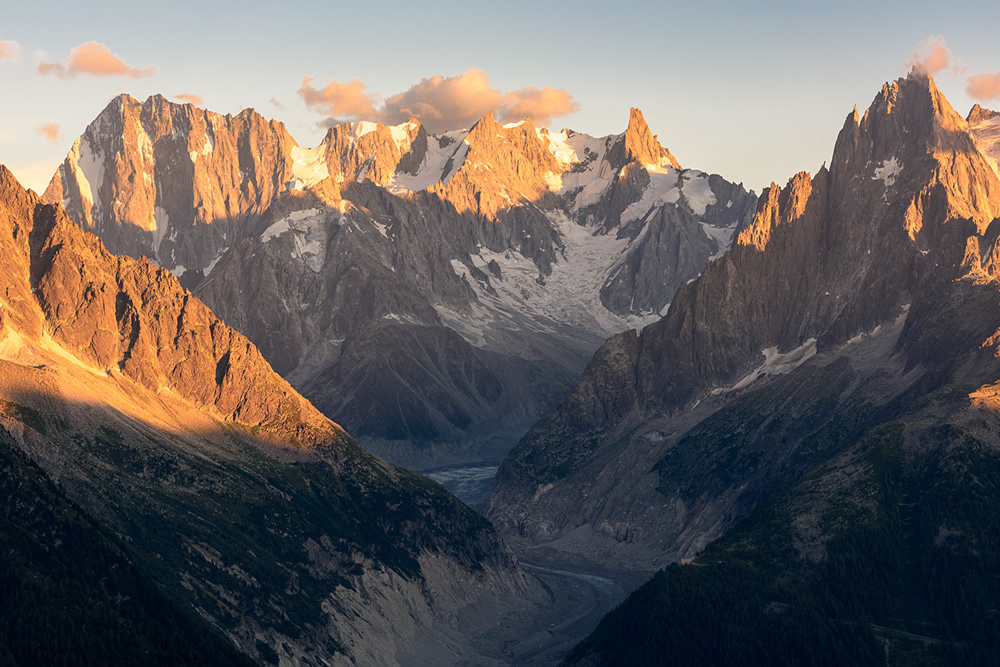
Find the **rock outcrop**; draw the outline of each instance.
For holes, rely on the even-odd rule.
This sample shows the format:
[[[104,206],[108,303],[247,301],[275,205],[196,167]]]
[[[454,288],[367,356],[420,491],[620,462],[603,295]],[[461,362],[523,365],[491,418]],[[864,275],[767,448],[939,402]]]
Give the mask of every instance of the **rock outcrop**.
[[[969,113],[967,120],[973,139],[980,150],[987,158],[996,173],[1000,176],[1000,113],[983,108],[976,104]]]

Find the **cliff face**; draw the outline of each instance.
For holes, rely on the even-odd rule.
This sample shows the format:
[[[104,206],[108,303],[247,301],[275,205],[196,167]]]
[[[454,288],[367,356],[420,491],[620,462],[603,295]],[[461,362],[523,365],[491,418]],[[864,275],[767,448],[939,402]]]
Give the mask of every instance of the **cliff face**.
[[[809,361],[816,377],[841,356],[849,361],[841,394],[833,380],[824,399],[822,383],[789,398],[788,414],[773,416],[786,424],[826,400],[886,401],[913,381],[908,371],[939,366],[948,355],[941,341],[962,338],[951,330],[933,342],[929,330],[916,325],[942,304],[958,279],[994,285],[995,218],[1000,214],[1000,183],[968,133],[968,128],[928,78],[915,74],[885,86],[863,117],[850,114],[838,138],[830,168],[793,177],[783,189],[773,186],[761,196],[753,222],[740,232],[732,250],[709,264],[699,279],[679,289],[665,317],[636,334],[626,333],[610,339],[593,358],[575,390],[522,440],[501,467],[487,513],[503,530],[542,542],[564,539],[592,556],[601,548],[615,553],[615,544],[588,549],[583,534],[612,535],[623,558],[676,557],[692,554],[770,491],[801,472],[782,470],[781,456],[764,454],[747,464],[759,486],[722,474],[735,450],[725,448],[725,438],[697,454],[676,454],[688,463],[674,467],[660,461],[672,447],[679,447],[693,426],[752,388]],[[726,479],[692,497],[672,485],[689,488],[684,476],[702,475],[705,465]],[[847,344],[873,332],[890,341],[880,354]],[[884,373],[889,379],[884,399],[859,388],[872,373]],[[989,333],[965,315],[963,346]],[[773,433],[794,443],[803,433]],[[654,519],[654,508],[666,508],[668,520]],[[891,353],[899,344],[908,356],[902,361]]]
[[[29,458],[92,523],[121,540],[124,559],[182,609],[193,609],[248,656],[268,663],[321,659],[337,664],[360,661],[393,664],[418,633],[444,658],[460,661],[462,646],[445,628],[464,605],[517,594],[522,584],[515,560],[487,523],[436,484],[372,457],[277,375],[247,338],[226,326],[168,272],[146,261],[110,255],[99,239],[71,223],[60,207],[41,203],[0,166],[0,248],[5,284],[0,311],[0,441]]]
[[[178,273],[205,268],[223,249],[254,233],[259,216],[283,190],[292,173],[291,151],[295,144],[281,123],[268,122],[250,109],[235,116],[223,116],[190,106],[171,103],[159,95],[142,102],[123,94],[114,99],[78,139],[42,197],[46,202],[62,204],[71,218],[102,238],[111,252],[137,257],[141,254]]]

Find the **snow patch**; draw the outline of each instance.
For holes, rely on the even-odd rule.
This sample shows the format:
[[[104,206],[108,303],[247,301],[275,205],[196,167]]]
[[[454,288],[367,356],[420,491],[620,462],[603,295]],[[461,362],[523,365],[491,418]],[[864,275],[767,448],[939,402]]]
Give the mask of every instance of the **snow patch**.
[[[708,238],[716,243],[718,250],[708,259],[710,261],[722,256],[731,246],[737,223],[727,227],[719,227],[700,221],[703,232]]]
[[[228,246],[222,248],[217,256],[207,265],[203,269],[203,274],[206,278],[209,275],[225,253],[229,248]]]
[[[639,201],[633,203],[624,210],[621,216],[621,222],[625,223],[646,216],[652,208],[658,208],[666,204],[672,204],[677,202],[681,194],[679,173],[672,168],[664,168],[647,166],[647,170],[650,180]]]
[[[797,348],[785,353],[779,353],[776,346],[764,349],[760,352],[765,358],[764,363],[749,373],[733,386],[726,388],[717,388],[712,390],[711,395],[717,395],[724,394],[745,388],[763,376],[771,376],[784,375],[789,373],[816,354],[816,338],[810,338]]]
[[[898,161],[896,156],[882,162],[875,170],[872,180],[881,180],[887,188],[892,186],[895,182],[896,178],[904,166]]]
[[[358,121],[351,124],[351,131],[349,136],[353,139],[356,140],[367,134],[376,130],[377,125],[375,122],[367,121]]]
[[[295,259],[301,259],[311,271],[319,273],[325,261],[325,255],[327,236],[326,222],[328,217],[323,209],[314,208],[300,211],[295,211],[270,225],[258,238],[265,243],[291,232],[292,249],[291,256]]]
[[[151,167],[154,162],[154,149],[152,141],[140,122],[136,122],[136,132],[140,158],[144,165],[148,162]]]
[[[99,150],[95,150],[85,134],[75,142],[68,157],[71,169],[76,179],[83,202],[83,208],[89,212],[89,207],[100,207],[100,202],[95,199],[94,191],[99,192],[103,184],[105,171],[103,155]]]
[[[580,141],[576,138],[583,137],[585,142],[586,135],[581,135],[570,130],[564,130],[557,134],[553,133],[546,129],[537,130],[537,135],[542,142],[547,144],[549,150],[558,162],[569,165],[581,162],[578,152],[578,148]]]
[[[413,123],[408,122],[389,127],[392,138],[397,148],[401,154],[405,153],[409,148],[411,144],[410,135],[410,131],[417,126]]]
[[[196,162],[199,156],[205,157],[213,153],[214,147],[210,138],[206,132],[204,144],[200,151],[191,151],[189,155],[192,162]]]
[[[690,208],[698,216],[704,216],[708,206],[716,204],[716,198],[710,187],[708,175],[703,172],[689,169],[681,172],[679,185]]]
[[[545,173],[543,177],[548,189],[553,192],[559,192],[563,189],[562,178],[561,174],[558,174],[550,171]]]
[[[374,220],[371,220],[372,223],[382,236],[388,239],[389,238],[388,233],[388,228],[386,224],[380,223]]]
[[[323,149],[323,144],[313,149],[304,149],[294,145],[291,149],[290,156],[293,162],[292,167],[292,174],[294,179],[302,184],[303,188],[308,188],[328,177],[329,173]]]
[[[453,166],[452,173],[461,166],[469,147],[465,140],[468,133],[463,130],[444,134],[443,138],[452,140],[445,142],[445,146],[441,146],[440,138],[436,136],[428,136],[428,144],[425,156],[415,175],[396,172],[385,188],[394,194],[402,194],[424,190],[442,181],[444,176],[444,169],[449,159],[453,159]],[[464,148],[464,152],[459,157],[456,153]],[[463,142],[456,148],[453,144]]]
[[[373,152],[361,165],[356,181],[359,183],[363,183],[367,177],[372,165],[377,155]]]
[[[452,157],[453,162],[450,172],[442,178],[442,184],[446,186],[464,163],[471,147],[467,139],[464,139]]]
[[[153,220],[152,239],[152,247],[155,259],[159,260],[159,249],[170,225],[169,216],[165,209],[159,206],[154,206]]]

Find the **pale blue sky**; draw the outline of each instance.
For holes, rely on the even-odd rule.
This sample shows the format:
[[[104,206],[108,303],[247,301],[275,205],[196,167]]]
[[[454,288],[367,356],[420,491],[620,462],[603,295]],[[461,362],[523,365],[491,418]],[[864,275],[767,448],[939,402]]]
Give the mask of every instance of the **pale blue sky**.
[[[76,138],[114,95],[125,91],[142,100],[153,93],[199,95],[210,110],[235,114],[247,106],[282,121],[300,144],[313,147],[322,138],[321,115],[307,108],[297,93],[304,75],[313,76],[318,87],[328,79],[364,81],[370,93],[384,97],[404,91],[426,76],[458,76],[472,66],[488,74],[491,86],[503,91],[548,86],[566,89],[579,105],[578,112],[553,120],[551,126],[601,135],[623,131],[631,105],[642,109],[652,129],[684,166],[715,172],[758,190],[772,181],[782,183],[798,170],[815,171],[830,155],[835,137],[854,104],[866,108],[884,82],[905,74],[907,61],[921,39],[942,35],[956,67],[936,74],[938,85],[963,116],[974,101],[964,91],[968,74],[1000,71],[1000,2],[830,2],[821,6],[795,2],[746,3],[730,2],[510,2],[487,6],[466,2],[383,2],[376,4],[221,2],[130,3],[94,0],[90,2],[33,2],[4,7],[0,41],[18,41],[21,59],[0,61],[0,157],[26,185],[41,190]],[[66,58],[73,47],[89,41],[101,42],[133,68],[157,67],[149,78],[79,76],[68,80],[36,74],[41,52],[49,63]],[[58,123],[62,136],[54,144],[35,131],[38,123]]]

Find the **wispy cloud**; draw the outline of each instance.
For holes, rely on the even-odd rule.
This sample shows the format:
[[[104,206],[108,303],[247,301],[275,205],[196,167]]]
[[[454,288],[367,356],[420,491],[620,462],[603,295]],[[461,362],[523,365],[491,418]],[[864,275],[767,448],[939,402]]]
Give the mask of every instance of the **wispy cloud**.
[[[910,59],[906,63],[907,69],[914,68],[927,74],[932,75],[949,68],[951,63],[951,53],[942,35],[928,37],[917,44]]]
[[[35,124],[35,131],[39,134],[44,137],[50,142],[57,145],[61,139],[60,125],[57,123],[44,123],[40,122]]]
[[[121,58],[112,52],[103,44],[91,41],[73,48],[69,56],[63,60],[51,63],[43,61],[39,63],[37,73],[41,75],[52,75],[61,78],[74,78],[78,75],[107,76],[126,76],[137,78],[152,76],[157,69],[153,66],[138,68],[129,65]]]
[[[11,60],[14,61],[19,60],[20,54],[20,48],[18,42],[14,41],[0,41],[0,62],[7,60]]]
[[[966,90],[970,97],[982,101],[991,100],[1000,96],[1000,71],[993,73],[981,73],[972,75],[968,78]]]
[[[198,95],[190,93],[182,93],[174,96],[175,98],[184,102],[189,103],[196,106],[203,106],[204,102],[202,97]]]
[[[322,88],[312,86],[313,77],[304,77],[299,92],[307,107],[331,117],[324,124],[330,124],[340,120],[368,119],[393,124],[404,122],[411,116],[415,116],[432,132],[469,127],[489,112],[494,112],[501,121],[520,120],[528,116],[538,125],[548,125],[553,117],[565,116],[577,110],[579,106],[565,89],[527,87],[506,93],[491,86],[487,74],[472,67],[460,75],[451,77],[435,76],[424,78],[405,91],[392,95],[380,103],[379,97],[367,93],[367,86],[356,77],[348,82],[330,81]]]
[[[271,97],[268,102],[275,107],[280,110],[285,110],[286,108],[284,104],[279,101],[276,97]]]

